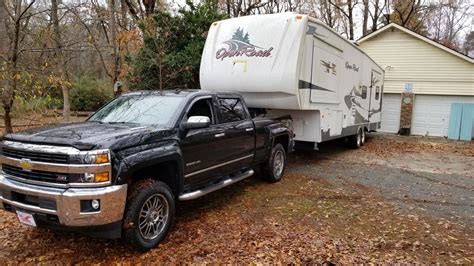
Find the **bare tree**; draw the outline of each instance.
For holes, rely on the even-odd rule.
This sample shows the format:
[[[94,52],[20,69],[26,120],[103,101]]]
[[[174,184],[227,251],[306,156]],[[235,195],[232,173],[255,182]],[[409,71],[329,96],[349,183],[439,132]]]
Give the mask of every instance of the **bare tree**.
[[[388,6],[389,8],[389,0],[371,0],[370,2],[371,8],[369,8],[369,14],[371,19],[371,23],[370,32],[372,32],[376,31],[381,23],[381,19],[384,15],[384,11]],[[362,34],[365,35],[367,34]]]
[[[354,11],[359,2],[358,1],[360,0],[327,0],[330,4],[340,11],[342,15],[346,18],[347,22],[345,25],[348,37],[350,40],[354,40],[354,30],[355,26],[354,17]]]
[[[23,37],[22,32],[27,24],[25,22],[30,16],[26,16],[36,0],[31,0],[31,2],[25,2],[25,6],[22,0],[14,0],[12,3],[12,8],[10,11],[5,0],[1,6],[5,8],[1,11],[7,13],[7,16],[1,18],[9,18],[13,25],[12,32],[8,34],[10,42],[9,47],[4,74],[8,80],[3,82],[4,87],[2,89],[2,103],[5,114],[4,117],[5,130],[8,134],[12,132],[11,116],[11,112],[20,77],[18,64],[20,53],[20,43]]]
[[[363,36],[367,35],[368,31],[369,9],[370,10],[369,0],[363,0],[363,6],[362,10],[363,14],[362,20],[363,18],[362,27],[362,34]]]
[[[393,11],[390,17],[390,22],[394,22],[398,24],[414,31],[423,35],[427,35],[426,24],[427,19],[430,15],[430,11],[437,7],[437,3],[431,3],[425,0],[394,0],[392,3],[392,7]]]
[[[66,66],[66,61],[65,61],[63,48],[62,39],[59,26],[58,9],[58,0],[51,0],[51,16],[53,24],[54,40],[55,45],[57,50],[56,51],[56,55],[58,59],[60,79],[58,83],[61,89],[63,97],[63,118],[65,122],[70,122],[70,103],[68,79],[67,71]]]
[[[116,20],[115,13],[116,15],[115,6],[115,0],[108,0],[109,25],[110,39],[109,41],[112,48],[113,65],[112,74],[112,84],[114,84],[115,85],[118,79],[119,73],[119,55],[117,41],[117,33]],[[115,94],[121,94],[121,90],[117,90]],[[154,11],[154,0],[153,1],[153,9]],[[145,4],[146,0],[144,0]]]

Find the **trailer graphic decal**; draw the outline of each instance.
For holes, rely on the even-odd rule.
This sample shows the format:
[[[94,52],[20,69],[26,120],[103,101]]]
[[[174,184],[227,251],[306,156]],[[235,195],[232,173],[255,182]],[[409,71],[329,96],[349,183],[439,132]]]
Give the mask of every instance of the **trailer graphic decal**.
[[[250,43],[249,36],[248,32],[244,33],[243,29],[238,28],[229,40],[223,42],[227,47],[220,48],[216,53],[216,59],[224,60],[226,58],[237,57],[241,56],[254,57],[270,57],[274,47],[266,48],[260,47]]]
[[[344,100],[347,107],[349,109],[353,119],[353,123],[358,124],[368,122],[370,121],[364,117],[367,117],[369,118],[374,114],[381,111],[380,105],[377,109],[368,110],[369,108],[363,104],[362,93],[354,86],[349,95],[344,96]]]
[[[299,89],[305,89],[318,90],[331,92],[335,93],[335,91],[324,88],[316,85],[312,83],[301,80],[299,80]]]
[[[326,71],[324,72],[329,73],[333,73],[331,74],[336,75],[336,64],[332,63],[328,61],[329,62],[326,62],[322,60],[319,61],[321,61],[321,65],[325,66],[326,67]]]

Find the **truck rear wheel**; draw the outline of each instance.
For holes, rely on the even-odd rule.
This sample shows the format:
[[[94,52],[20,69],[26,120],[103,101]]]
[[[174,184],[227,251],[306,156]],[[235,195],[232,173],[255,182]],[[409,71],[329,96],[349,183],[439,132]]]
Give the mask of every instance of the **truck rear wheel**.
[[[262,171],[263,176],[262,176],[265,181],[272,182],[277,182],[281,180],[283,176],[286,165],[286,151],[280,143],[276,143],[272,149],[268,160],[263,166],[263,173]]]
[[[175,211],[175,201],[170,189],[165,183],[151,179],[147,179],[139,182],[134,185],[129,195],[125,214],[124,225],[124,237],[127,244],[140,251],[147,251],[160,243],[165,237],[174,219]]]

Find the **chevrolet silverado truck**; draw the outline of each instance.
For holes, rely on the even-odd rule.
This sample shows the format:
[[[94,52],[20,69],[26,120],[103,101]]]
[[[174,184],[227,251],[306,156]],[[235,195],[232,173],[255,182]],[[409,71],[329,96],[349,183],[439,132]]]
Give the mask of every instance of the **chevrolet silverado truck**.
[[[196,90],[176,90],[160,92],[133,92],[116,98],[97,111],[85,122],[56,125],[5,135],[0,144],[0,208],[15,213],[21,223],[36,227],[45,227],[78,231],[101,237],[122,238],[134,248],[145,251],[157,245],[166,235],[174,219],[176,201],[192,200],[251,176],[258,170],[263,178],[270,182],[277,182],[282,178],[286,164],[286,156],[293,148],[293,134],[290,121],[260,117],[252,117],[240,94],[211,92]]]

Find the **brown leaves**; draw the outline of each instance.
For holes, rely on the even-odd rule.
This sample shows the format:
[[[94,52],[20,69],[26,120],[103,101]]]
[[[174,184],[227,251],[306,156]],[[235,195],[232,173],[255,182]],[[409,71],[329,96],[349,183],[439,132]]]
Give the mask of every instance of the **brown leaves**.
[[[474,156],[474,144],[468,142],[446,141],[448,140],[437,139],[437,142],[426,142],[414,137],[402,137],[398,139],[384,139],[384,141],[369,141],[362,149],[366,151],[371,152],[383,157],[396,154],[409,153],[431,152],[438,153],[451,152],[457,154],[469,156]]]

